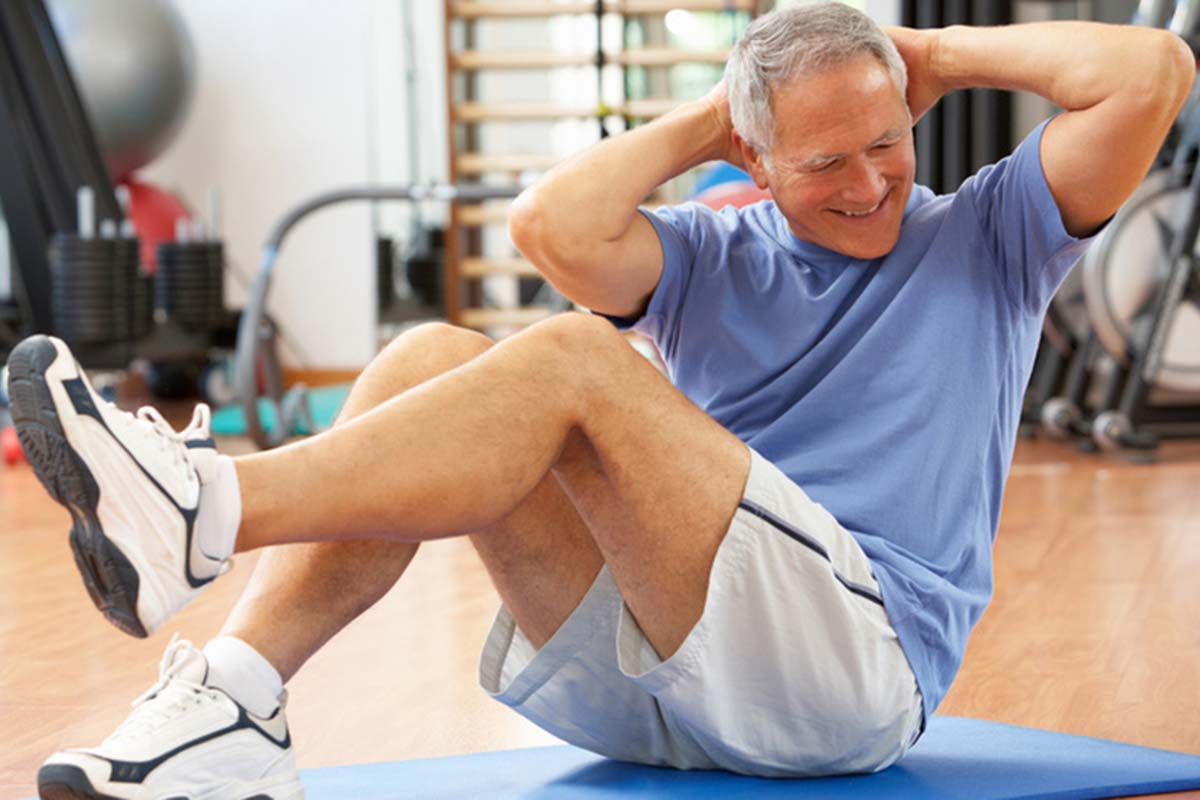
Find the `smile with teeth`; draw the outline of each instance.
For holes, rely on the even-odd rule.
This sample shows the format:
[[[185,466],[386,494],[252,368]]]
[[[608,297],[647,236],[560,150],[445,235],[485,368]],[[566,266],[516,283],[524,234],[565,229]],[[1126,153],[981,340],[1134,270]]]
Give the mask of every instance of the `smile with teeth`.
[[[883,203],[887,198],[886,194],[875,206],[867,210],[861,211],[850,211],[835,209],[836,213],[850,217],[864,217],[872,214],[879,210]]]

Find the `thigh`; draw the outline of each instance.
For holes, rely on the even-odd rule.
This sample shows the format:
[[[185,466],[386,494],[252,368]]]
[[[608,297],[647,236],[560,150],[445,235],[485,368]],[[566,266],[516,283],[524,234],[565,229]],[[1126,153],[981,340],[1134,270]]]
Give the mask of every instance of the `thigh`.
[[[711,565],[742,496],[750,466],[750,449],[692,402],[602,318],[576,314],[558,317],[557,328],[547,336],[556,355],[581,372],[583,403],[578,426],[587,443],[552,468],[596,542],[632,612],[660,657],[672,654],[702,614]]]
[[[297,544],[267,548],[258,559],[249,582],[221,632],[253,642],[279,670],[285,681],[325,642],[383,596],[403,574],[417,549],[415,544],[382,538]],[[405,331],[374,358],[357,379],[334,424],[341,425],[400,394],[465,363],[489,349],[494,343],[483,334],[441,323],[425,323]]]
[[[875,771],[894,762],[909,748],[920,729],[923,708],[914,676],[889,619],[868,558],[850,534],[832,516],[761,455],[754,453],[746,493],[713,565],[705,611],[679,650],[666,662],[656,657],[630,613],[623,614],[617,633],[620,671],[660,701],[664,715],[677,721],[683,733],[726,770],[769,776],[825,775]]]

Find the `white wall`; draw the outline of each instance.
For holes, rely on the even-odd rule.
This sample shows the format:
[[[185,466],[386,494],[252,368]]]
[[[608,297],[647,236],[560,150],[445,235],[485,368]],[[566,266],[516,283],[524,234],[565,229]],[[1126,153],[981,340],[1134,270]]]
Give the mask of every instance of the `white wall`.
[[[447,160],[445,54],[441,3],[421,0],[355,0],[353,4],[371,5],[372,119],[369,133],[371,171],[376,180],[391,184],[415,181],[424,183],[445,181],[447,177]],[[415,46],[416,81],[413,86],[418,117],[413,125],[408,119],[407,99],[409,88],[406,72],[408,60],[403,50],[404,30],[402,6],[407,3],[410,9]],[[401,203],[379,205],[377,212],[381,227],[390,232],[402,232],[411,207]],[[433,203],[421,208],[425,220],[444,220],[448,212],[443,203]],[[415,175],[410,174],[409,159],[410,136],[416,139],[418,161]]]
[[[176,192],[203,212],[208,189],[215,186],[223,193],[223,227],[231,268],[243,278],[230,277],[227,301],[240,306],[245,294],[242,285],[256,270],[263,240],[272,224],[293,204],[317,192],[339,185],[366,182],[370,176],[372,2],[327,3],[314,0],[205,0],[201,3],[174,0],[194,39],[198,64],[197,87],[190,113],[176,141],[142,176]],[[320,211],[286,240],[269,307],[297,346],[284,352],[290,363],[322,367],[352,367],[364,364],[374,352],[374,262],[370,211],[361,205]]]
[[[899,0],[864,0],[857,6],[863,9],[875,22],[881,25],[898,25],[900,21],[900,11]]]

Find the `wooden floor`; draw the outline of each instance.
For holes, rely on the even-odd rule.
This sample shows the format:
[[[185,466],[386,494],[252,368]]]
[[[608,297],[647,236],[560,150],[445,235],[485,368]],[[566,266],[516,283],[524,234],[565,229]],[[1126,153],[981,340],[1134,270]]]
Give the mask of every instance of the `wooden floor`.
[[[1061,443],[1022,442],[1017,450],[995,552],[997,594],[970,641],[965,665],[939,713],[983,718],[1200,754],[1200,443],[1167,445],[1157,465],[1135,465],[1100,456],[1080,456]],[[448,541],[427,546],[395,590],[318,654],[291,684],[290,719],[301,767],[454,754],[550,743],[553,739],[481,695],[475,680],[478,649],[495,610],[496,596],[466,542]],[[56,748],[96,744],[126,716],[129,701],[155,680],[160,653],[174,630],[201,644],[213,635],[250,573],[254,557],[240,558],[235,568],[149,641],[132,640],[104,622],[88,601],[65,544],[67,515],[44,495],[28,468],[0,469],[0,798],[31,797],[37,766]]]

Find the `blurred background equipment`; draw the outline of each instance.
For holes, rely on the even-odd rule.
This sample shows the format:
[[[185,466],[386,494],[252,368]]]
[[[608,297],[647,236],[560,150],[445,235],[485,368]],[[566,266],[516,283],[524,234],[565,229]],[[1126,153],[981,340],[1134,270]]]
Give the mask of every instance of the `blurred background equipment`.
[[[1200,188],[1196,168],[1200,134],[1200,96],[1194,88],[1147,178],[1100,233],[1056,295],[1047,316],[1035,371],[1025,398],[1023,434],[1075,440],[1079,450],[1118,450],[1139,460],[1151,460],[1162,438],[1200,436],[1200,270],[1196,257],[1200,212]],[[1196,48],[1200,3],[1143,0],[1133,11],[1133,23],[1168,28]]]
[[[5,305],[5,354],[13,338],[35,331],[51,331],[51,296],[48,257],[50,241],[55,233],[77,229],[76,191],[85,186],[94,191],[95,213],[101,219],[119,219],[122,215],[88,116],[42,0],[13,0],[0,4],[0,154],[0,199],[11,247],[12,297]]]
[[[214,418],[214,432],[235,432],[247,435],[260,447],[265,449],[283,444],[290,436],[316,433],[330,425],[349,387],[333,394],[339,399],[329,403],[330,392],[314,393],[302,382],[286,387],[277,347],[277,332],[266,312],[267,300],[278,257],[286,237],[299,223],[316,211],[347,202],[360,201],[372,202],[395,201],[481,202],[515,197],[521,190],[520,185],[489,184],[357,187],[330,191],[304,201],[288,211],[273,227],[264,246],[260,266],[244,311],[239,320],[234,386],[239,401],[236,409],[221,409]],[[554,310],[566,310],[564,304]]]
[[[46,0],[50,16],[85,105],[111,177],[119,182],[158,156],[170,142],[183,121],[193,94],[195,59],[192,43],[174,6],[163,0]]]
[[[235,268],[238,249],[226,242],[214,203],[203,221],[172,186],[176,171],[145,171],[172,140],[202,93],[194,30],[233,46],[227,26],[208,29],[203,12],[166,0],[12,0],[0,6],[0,149],[18,156],[0,162],[1,250],[12,265],[11,296],[0,295],[0,351],[33,330],[59,333],[96,367],[119,370],[140,362],[155,393],[236,401],[240,424],[263,447],[278,443],[290,430],[317,430],[326,419],[308,419],[302,386],[322,357],[312,357],[314,318],[329,328],[316,342],[344,341],[347,318],[318,316],[327,278],[306,262],[310,250],[290,255],[284,314],[267,312],[272,235],[254,288]],[[387,88],[370,99],[371,116],[393,127],[361,128],[371,172],[363,190],[406,200],[371,208],[372,248],[340,242],[339,251],[358,253],[337,274],[374,279],[368,307],[348,311],[355,320],[369,318],[373,350],[412,325],[433,318],[480,329],[499,339],[570,305],[512,246],[505,227],[508,198],[522,185],[597,139],[625,131],[707,91],[719,79],[728,50],[753,18],[777,4],[740,0],[513,3],[447,2],[438,7],[408,0],[371,13],[372,76]],[[1099,238],[1054,299],[1026,400],[1023,431],[1073,439],[1081,447],[1152,453],[1159,437],[1200,434],[1200,294],[1194,274],[1196,102],[1190,102],[1164,146],[1157,168]],[[974,89],[947,95],[916,128],[918,182],[948,193],[985,163],[997,161],[1055,108],[1033,95]],[[1000,2],[855,1],[882,22],[927,27],[1083,18],[1166,27],[1197,47],[1200,4],[1173,0],[1008,0]],[[646,201],[649,206],[694,200],[718,209],[770,199],[743,171],[712,163],[668,183]],[[237,165],[223,163],[233,151],[193,150],[186,183],[214,173],[237,183],[234,205],[266,207],[272,220],[289,201],[244,196],[265,181],[245,182],[244,173],[266,162],[260,140]],[[241,91],[248,64],[239,62],[224,73],[238,78],[215,89],[224,101]],[[225,308],[226,294],[249,293],[250,321]],[[243,337],[242,370],[234,369],[234,339],[239,324],[258,335]],[[329,124],[341,144],[353,118],[343,115]],[[631,335],[632,344],[661,366],[652,345]],[[432,37],[445,43],[437,58],[421,55]],[[260,210],[251,234],[256,248],[266,223]],[[436,160],[428,156],[431,137],[446,145]],[[460,192],[431,200],[430,186]],[[205,144],[227,121],[209,122]],[[354,266],[373,252],[375,270]],[[445,87],[445,97],[428,98],[431,87]],[[299,314],[298,299],[319,304]]]
[[[0,355],[18,339],[33,332],[54,333],[77,345],[96,367],[123,368],[139,353],[139,343],[151,332],[152,304],[148,292],[158,241],[173,239],[178,222],[193,215],[173,196],[130,176],[164,149],[182,122],[192,91],[194,66],[190,42],[174,8],[164,0],[51,0],[15,0],[0,7],[0,150],[13,156],[0,162],[0,196],[7,239],[11,294],[0,307]],[[209,344],[205,336],[172,340],[168,335],[149,349],[161,357],[199,358]]]
[[[181,126],[193,91],[195,66],[191,42],[174,7],[164,0],[12,0],[0,7],[0,150],[15,155],[0,162],[0,196],[12,280],[11,297],[0,303],[0,356],[26,334],[45,331],[64,338],[90,368],[123,371],[135,362],[143,364],[150,390],[163,397],[195,396],[214,386],[208,366],[231,358],[237,320],[224,307],[225,258],[217,204],[210,200],[209,219],[204,222],[173,194],[131,174],[158,156]]]

